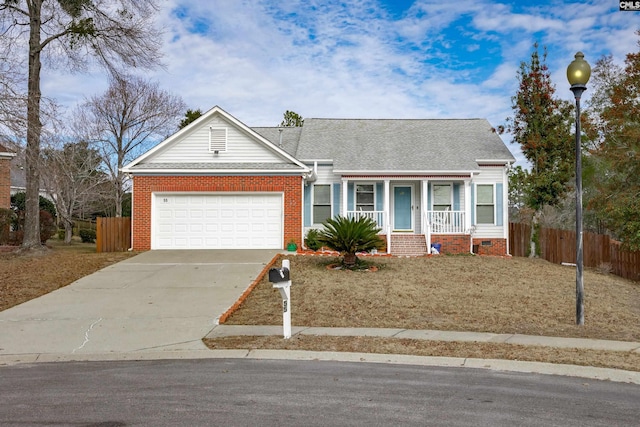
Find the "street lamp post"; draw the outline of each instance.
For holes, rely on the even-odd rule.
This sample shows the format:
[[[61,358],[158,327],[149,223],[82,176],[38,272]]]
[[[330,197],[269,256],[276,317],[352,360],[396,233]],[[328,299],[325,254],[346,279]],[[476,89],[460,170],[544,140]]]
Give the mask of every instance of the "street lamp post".
[[[582,52],[576,52],[575,58],[567,68],[567,77],[571,86],[570,88],[574,95],[576,104],[575,133],[575,152],[576,196],[576,321],[577,325],[584,325],[584,300],[583,267],[583,231],[582,208],[582,176],[581,153],[580,103],[580,99],[583,92],[587,89],[586,84],[590,77],[591,69]]]

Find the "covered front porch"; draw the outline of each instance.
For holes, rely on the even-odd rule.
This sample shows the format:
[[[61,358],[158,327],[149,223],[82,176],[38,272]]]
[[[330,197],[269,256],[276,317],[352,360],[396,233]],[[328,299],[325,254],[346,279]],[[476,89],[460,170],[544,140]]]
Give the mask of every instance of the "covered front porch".
[[[422,255],[428,253],[432,243],[445,239],[468,243],[465,252],[471,252],[472,208],[472,196],[471,175],[461,176],[384,177],[346,176],[342,178],[342,186],[341,215],[352,218],[366,217],[372,219],[379,227],[386,240],[387,253],[398,255]]]

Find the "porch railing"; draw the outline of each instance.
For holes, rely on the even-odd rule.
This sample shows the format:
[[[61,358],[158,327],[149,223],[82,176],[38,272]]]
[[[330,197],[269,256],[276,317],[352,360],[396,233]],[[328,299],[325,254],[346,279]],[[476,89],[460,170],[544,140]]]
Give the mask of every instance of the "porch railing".
[[[428,227],[430,225],[430,232],[436,234],[446,234],[465,233],[466,229],[465,215],[465,211],[427,211],[426,219]]]
[[[353,218],[358,219],[364,217],[372,219],[377,225],[380,228],[384,231],[385,229],[385,215],[384,211],[347,211],[347,217],[352,220]]]

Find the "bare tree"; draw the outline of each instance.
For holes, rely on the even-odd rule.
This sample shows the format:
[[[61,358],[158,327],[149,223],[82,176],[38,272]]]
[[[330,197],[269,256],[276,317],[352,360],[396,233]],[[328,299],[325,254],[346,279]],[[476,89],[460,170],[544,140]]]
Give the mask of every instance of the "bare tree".
[[[98,168],[102,165],[102,160],[97,150],[91,149],[86,141],[67,143],[60,148],[43,148],[43,177],[47,192],[54,202],[58,216],[65,229],[65,243],[71,243],[73,224],[73,219],[78,217],[79,212],[96,203],[101,197],[101,189],[108,180],[108,176]]]
[[[122,201],[126,189],[127,177],[121,170],[124,165],[175,131],[179,122],[179,118],[186,105],[181,98],[161,89],[158,84],[137,77],[123,78],[114,76],[107,91],[103,94],[89,98],[78,110],[76,116],[77,120],[76,127],[79,132],[86,132],[84,139],[91,141],[93,147],[99,151],[112,182],[115,202],[115,212],[118,217],[122,215]]]
[[[4,140],[14,140],[16,135],[24,134],[26,131],[26,110],[27,96],[23,89],[26,79],[21,70],[23,65],[13,60],[13,53],[10,46],[5,46],[4,49],[0,49],[0,132]]]
[[[120,65],[131,67],[152,67],[159,62],[160,34],[151,21],[157,9],[157,0],[1,0],[0,5],[0,46],[10,47],[9,51],[18,55],[19,62],[28,58],[26,133],[26,207],[23,249],[41,248],[39,225],[39,199],[40,173],[38,166],[42,128],[41,117],[41,90],[40,86],[43,54],[49,53],[50,63],[66,65],[68,70],[82,70],[94,59],[114,74],[118,74]]]

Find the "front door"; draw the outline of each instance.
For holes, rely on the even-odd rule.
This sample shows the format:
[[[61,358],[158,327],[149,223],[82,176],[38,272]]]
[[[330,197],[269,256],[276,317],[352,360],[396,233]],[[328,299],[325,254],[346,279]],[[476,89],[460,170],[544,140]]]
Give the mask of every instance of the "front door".
[[[394,186],[393,196],[394,194],[394,204],[393,206],[394,218],[393,229],[399,231],[413,231],[412,220],[412,186]]]

